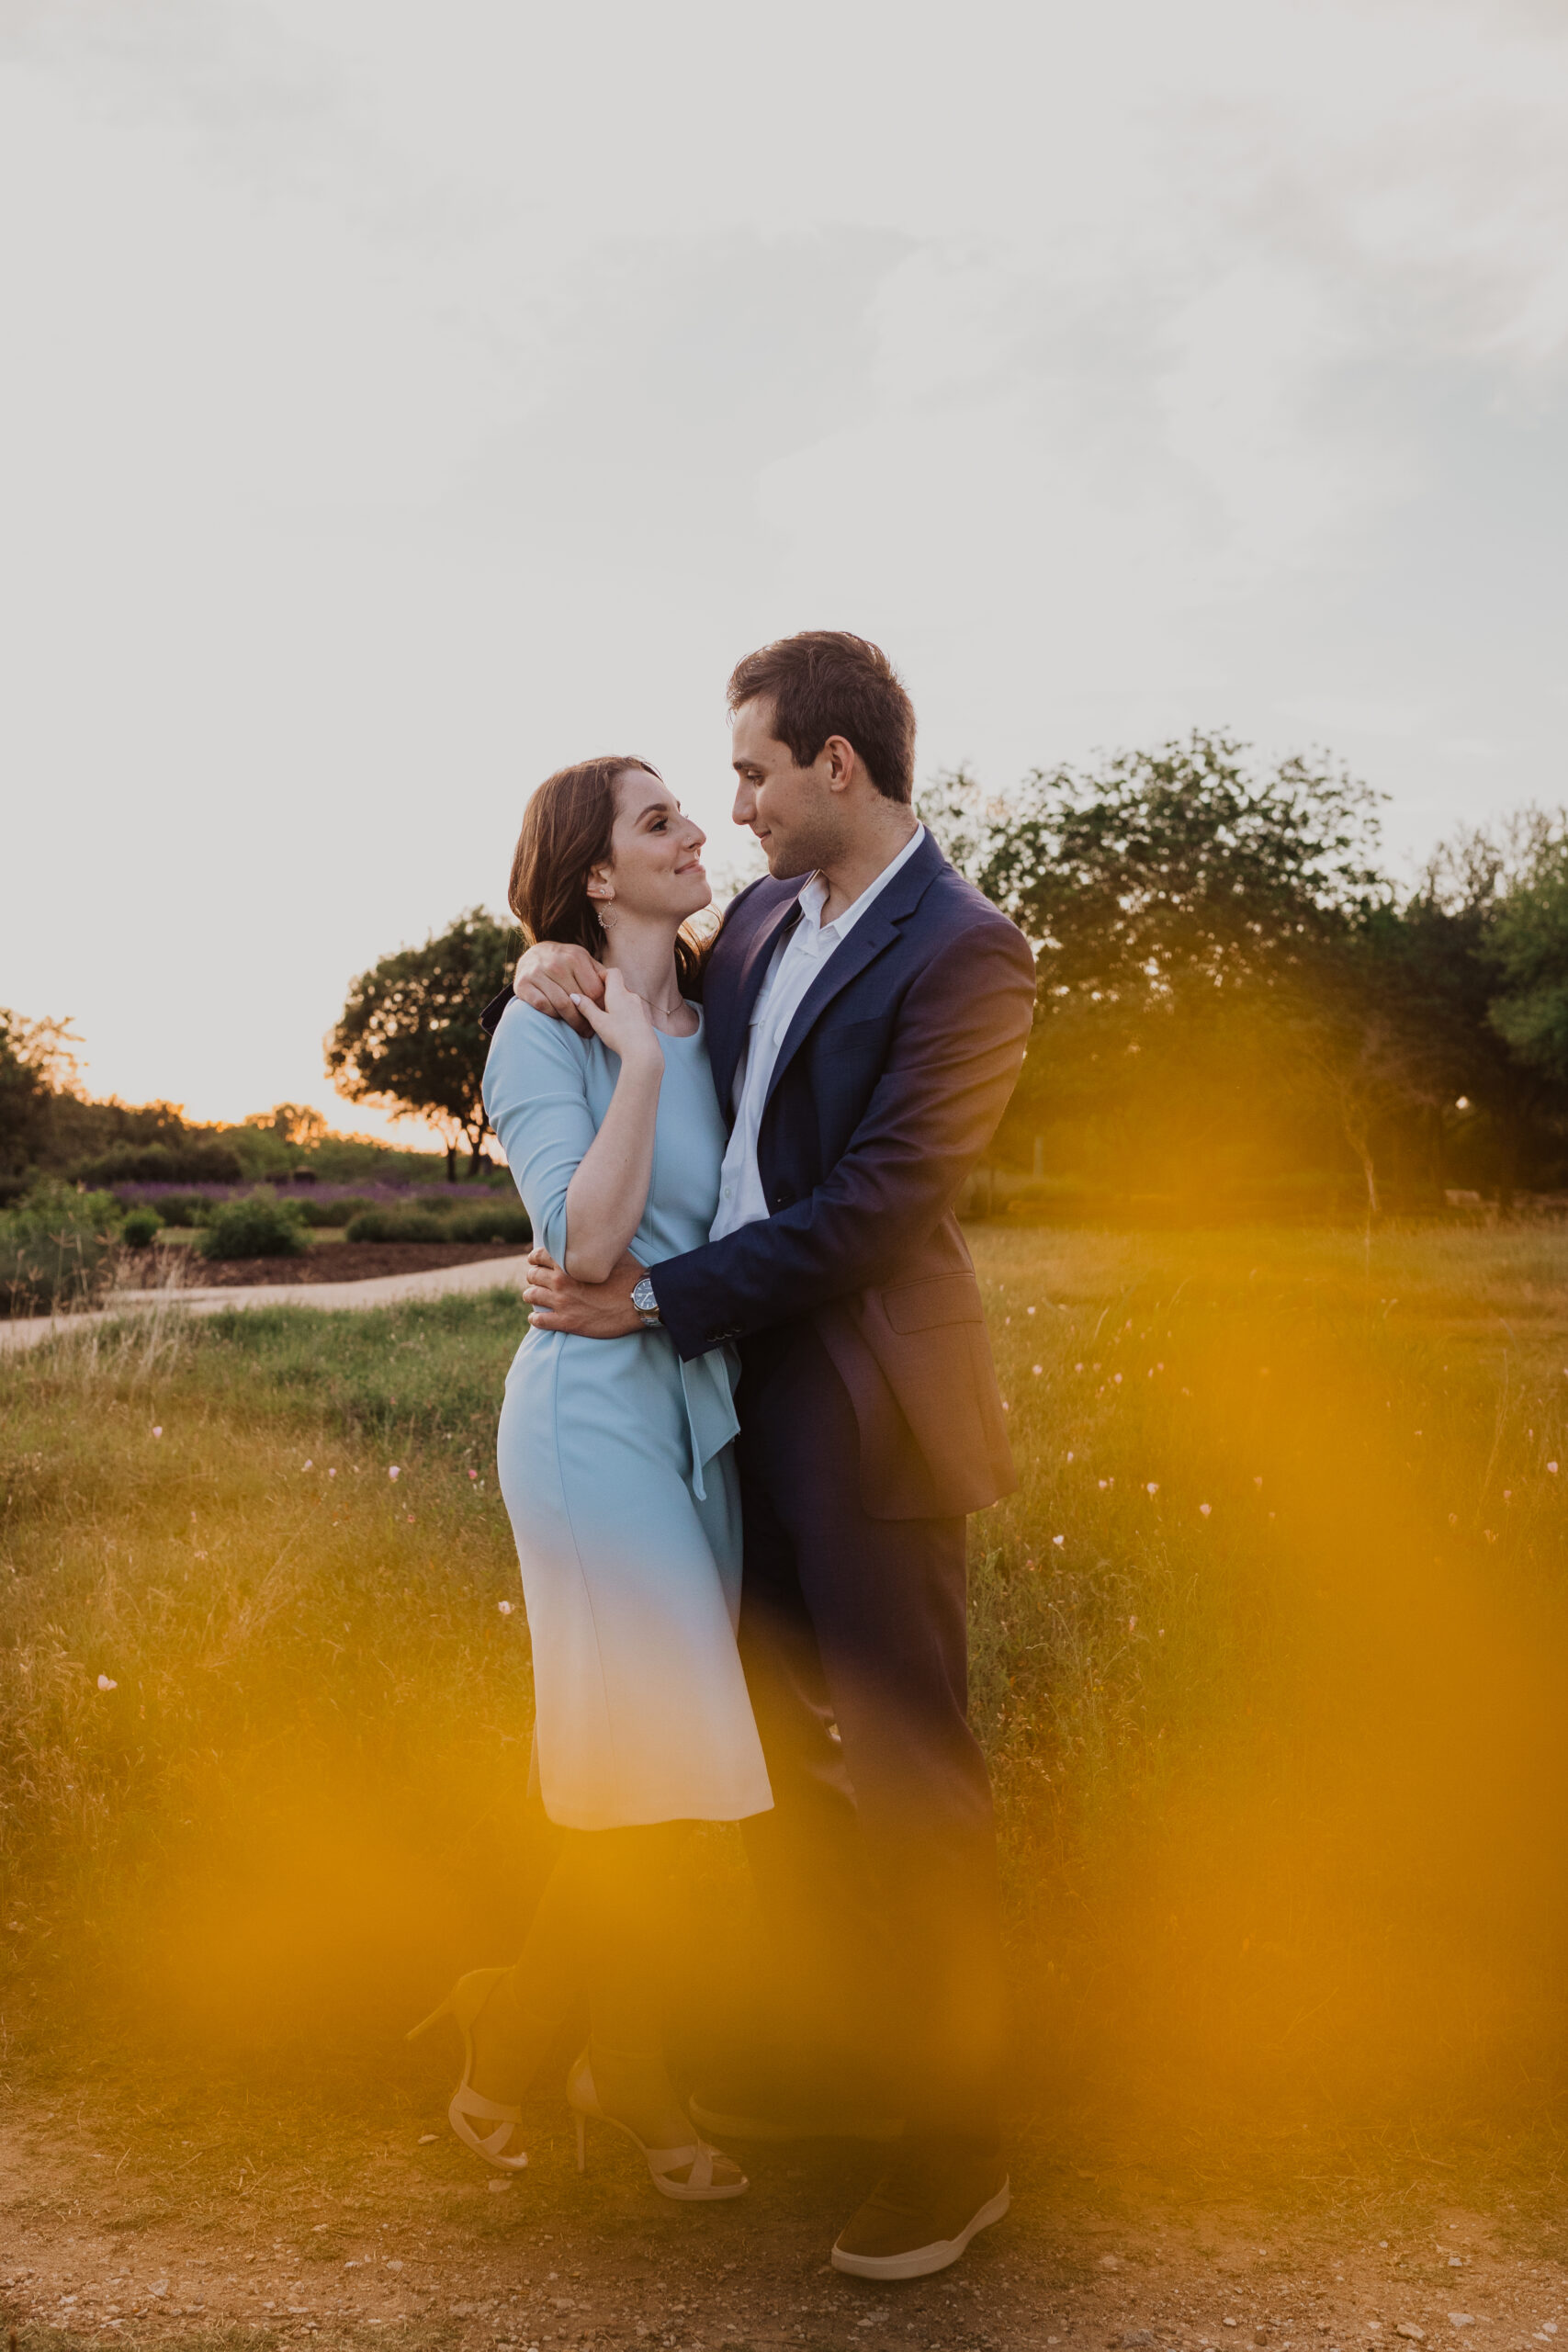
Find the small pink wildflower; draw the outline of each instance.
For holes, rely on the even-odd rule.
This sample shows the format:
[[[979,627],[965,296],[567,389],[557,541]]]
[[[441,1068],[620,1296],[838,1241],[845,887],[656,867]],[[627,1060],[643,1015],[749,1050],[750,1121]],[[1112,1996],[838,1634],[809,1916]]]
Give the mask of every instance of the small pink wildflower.
[[[1056,1534],[1052,1539],[1055,1547],[1065,1547],[1065,1534]]]
[[[1145,1490],[1152,1497],[1157,1494],[1159,1490],[1158,1482],[1147,1482]]]
[[[389,1480],[395,1482],[400,1475],[399,1464],[389,1465],[388,1474]]]
[[[500,1614],[510,1615],[513,1611],[513,1604],[507,1600],[502,1600],[497,1604]]]
[[[1559,1466],[1556,1461],[1547,1462],[1546,1468],[1550,1475],[1557,1475]]]
[[[102,1692],[110,1691],[118,1688],[118,1682],[101,1672],[96,1679],[97,1689]]]
[[[154,1425],[152,1430],[152,1435],[156,1439],[160,1439],[164,1433],[163,1429],[161,1425]]]
[[[1211,1515],[1212,1506],[1205,1502],[1199,1506],[1200,1513],[1206,1518]]]
[[[304,1471],[308,1472],[313,1468],[313,1461],[307,1459],[302,1466]]]
[[[1038,1363],[1032,1365],[1032,1372],[1034,1376],[1040,1376],[1043,1372],[1043,1366]]]

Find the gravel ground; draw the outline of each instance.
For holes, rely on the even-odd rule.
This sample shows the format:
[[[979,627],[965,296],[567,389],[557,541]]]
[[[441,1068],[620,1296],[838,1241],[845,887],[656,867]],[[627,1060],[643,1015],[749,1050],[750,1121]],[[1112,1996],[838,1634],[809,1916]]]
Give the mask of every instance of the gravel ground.
[[[87,2111],[14,2117],[0,2132],[0,2312],[16,2352],[74,2338],[180,2346],[399,2342],[459,2347],[681,2346],[698,2352],[846,2352],[849,2346],[1011,2348],[1275,2347],[1283,2352],[1362,2352],[1465,2342],[1496,2352],[1543,2352],[1555,2344],[1566,2292],[1550,2209],[1431,2201],[1430,2174],[1345,2183],[1323,2206],[1312,2187],[1262,2204],[1194,2196],[1131,2177],[1066,2177],[1037,2155],[1018,2167],[1013,2213],[946,2275],[894,2290],[841,2278],[827,2266],[828,2244],[875,2165],[872,2153],[846,2147],[753,2151],[751,2194],[731,2205],[683,2210],[656,2197],[614,2134],[592,2137],[588,2177],[578,2177],[564,2111],[540,2104],[526,2175],[496,2183],[450,2139],[437,2110],[356,2138],[336,2122],[303,2151],[283,2136],[310,2124],[220,2117],[204,2132],[186,2115],[142,2110],[138,2122],[96,2138]]]

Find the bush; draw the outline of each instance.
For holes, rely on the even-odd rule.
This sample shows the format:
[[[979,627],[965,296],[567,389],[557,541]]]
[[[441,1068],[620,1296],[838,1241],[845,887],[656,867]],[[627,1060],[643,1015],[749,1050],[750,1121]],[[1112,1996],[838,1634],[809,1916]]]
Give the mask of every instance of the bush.
[[[130,1209],[125,1216],[121,1229],[121,1239],[128,1248],[141,1250],[152,1245],[165,1222],[157,1208],[147,1204]]]
[[[516,1203],[457,1208],[441,1216],[429,1209],[369,1209],[355,1217],[347,1227],[348,1241],[387,1243],[445,1242],[480,1243],[500,1240],[525,1245],[531,1238],[531,1227],[525,1211]]]
[[[532,1239],[531,1222],[521,1204],[499,1202],[492,1205],[460,1211],[447,1221],[447,1233],[452,1239],[468,1242],[515,1242],[525,1247]]]
[[[259,1187],[247,1195],[223,1203],[214,1210],[198,1248],[207,1258],[215,1260],[298,1254],[309,1248],[300,1222],[299,1204],[279,1199],[268,1187]]]
[[[355,1216],[347,1227],[345,1238],[350,1242],[404,1243],[443,1241],[451,1238],[448,1223],[427,1211],[400,1209],[385,1210],[372,1208]]]
[[[26,1201],[0,1214],[0,1309],[13,1315],[46,1312],[92,1302],[107,1284],[119,1236],[118,1204],[107,1193],[81,1193],[57,1183],[39,1186]]]
[[[297,1204],[297,1212],[306,1226],[314,1228],[329,1228],[347,1227],[356,1216],[372,1209],[372,1203],[364,1197],[350,1197],[337,1200],[321,1201],[307,1198]]]
[[[158,1143],[146,1145],[126,1144],[115,1147],[79,1166],[73,1172],[78,1179],[91,1184],[107,1185],[124,1182],[235,1182],[243,1180],[244,1171],[235,1152],[221,1144],[193,1139],[172,1145]]]
[[[169,1227],[192,1227],[204,1224],[217,1204],[206,1195],[196,1193],[170,1193],[160,1197],[156,1204],[146,1204],[155,1207],[164,1225]]]

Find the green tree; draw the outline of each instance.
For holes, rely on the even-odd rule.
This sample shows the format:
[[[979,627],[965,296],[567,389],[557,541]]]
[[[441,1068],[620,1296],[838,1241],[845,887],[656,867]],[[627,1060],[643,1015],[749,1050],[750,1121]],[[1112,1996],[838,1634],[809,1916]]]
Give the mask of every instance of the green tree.
[[[57,1095],[73,1086],[78,1073],[73,1047],[80,1043],[68,1020],[29,1019],[13,1011],[0,1007],[0,1172],[17,1172],[32,1166],[44,1157],[52,1133],[52,1114]]]
[[[1522,1064],[1551,1080],[1568,1083],[1568,819],[1533,812],[1526,854],[1498,889],[1489,946],[1496,988],[1491,1008],[1491,1023]]]
[[[1375,989],[1404,1027],[1408,1053],[1427,1077],[1426,1148],[1434,1184],[1446,1182],[1450,1148],[1459,1141],[1471,1163],[1466,1175],[1485,1174],[1506,1209],[1518,1182],[1561,1153],[1555,1130],[1564,1106],[1564,1071],[1542,1063],[1509,1033],[1508,942],[1516,922],[1531,899],[1533,879],[1553,861],[1553,820],[1527,808],[1494,829],[1468,829],[1433,853],[1416,893],[1381,926]]]
[[[1036,951],[1040,974],[1035,1028],[1011,1124],[1052,1112],[1097,1123],[1122,1160],[1156,1155],[1209,1172],[1258,1153],[1266,1108],[1275,1120],[1310,1120],[1308,1095],[1331,1111],[1363,1169],[1367,1096],[1398,1091],[1396,1036],[1358,1034],[1348,953],[1352,942],[1393,896],[1379,868],[1378,797],[1325,757],[1290,757],[1264,773],[1247,747],[1226,734],[1196,732],[1183,741],[1109,755],[1091,767],[1034,771],[1007,800],[988,800],[964,775],[944,777],[921,809],[963,870],[1022,927]]]
[[[483,1144],[488,1129],[480,1091],[488,1043],[479,1025],[479,1013],[503,986],[522,944],[520,933],[475,907],[421,947],[399,950],[354,980],[343,1014],[326,1042],[326,1069],[339,1092],[352,1102],[383,1105],[397,1117],[422,1116],[446,1137],[449,1180],[456,1181],[458,1141],[468,1144],[470,1175],[476,1175],[484,1161]]]

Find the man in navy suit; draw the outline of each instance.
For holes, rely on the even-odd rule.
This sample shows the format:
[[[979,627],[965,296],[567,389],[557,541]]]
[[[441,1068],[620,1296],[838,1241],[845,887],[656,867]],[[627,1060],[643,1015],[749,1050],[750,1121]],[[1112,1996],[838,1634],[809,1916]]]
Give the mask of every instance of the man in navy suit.
[[[622,1336],[656,1315],[685,1360],[737,1341],[745,1556],[740,1645],[776,1804],[745,1828],[763,1911],[796,1983],[823,1984],[862,2056],[885,2096],[903,2122],[885,2174],[832,2248],[836,2267],[875,2278],[914,2278],[946,2266],[1008,2206],[998,2114],[1001,2003],[994,1826],[987,1772],[966,1716],[965,1519],[1015,1484],[978,1292],[953,1205],[1006,1108],[1032,1023],[1033,960],[1018,929],[956,873],[913,813],[914,710],[880,649],[843,632],[807,632],[748,656],[730,678],[737,822],[750,827],[771,868],[731,904],[704,970],[705,1017],[714,1080],[732,1129],[711,1240],[647,1271],[629,1259],[604,1285],[581,1285],[539,1255],[527,1293],[536,1322],[590,1336]],[[582,950],[540,944],[520,962],[515,990],[539,1009],[571,1019],[570,990],[600,994],[597,967]],[[784,2137],[789,2124],[736,2095],[693,2102],[700,2127]]]

